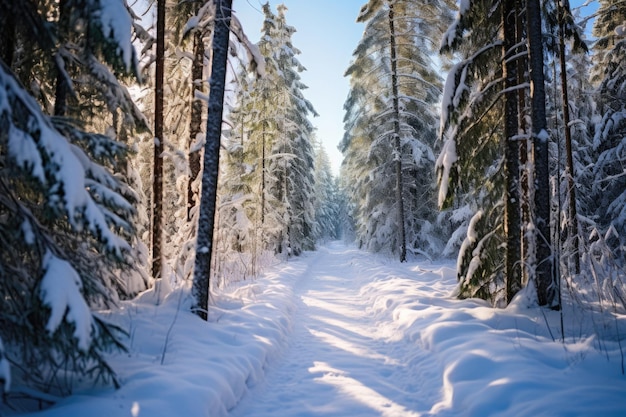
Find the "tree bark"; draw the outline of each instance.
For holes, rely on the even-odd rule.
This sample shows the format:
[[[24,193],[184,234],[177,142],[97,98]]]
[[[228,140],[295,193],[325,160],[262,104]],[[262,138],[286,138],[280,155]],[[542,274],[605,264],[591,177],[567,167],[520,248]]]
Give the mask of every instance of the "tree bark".
[[[64,75],[65,69],[59,68],[59,64],[55,61],[57,72],[57,76],[55,89],[55,93],[54,116],[66,116],[68,108],[67,101],[69,93],[69,87],[67,79]],[[59,13],[58,29],[57,34],[60,47],[56,54],[59,54],[64,45],[68,40],[69,27],[70,23],[69,11],[67,9],[67,0],[60,0],[58,5]],[[57,60],[63,60],[62,56],[57,56]]]
[[[196,312],[202,319],[207,320],[208,316],[208,309],[211,259],[212,255],[215,217],[220,143],[222,128],[223,104],[225,88],[226,69],[230,27],[232,0],[215,0],[216,6],[215,26],[212,47],[212,68],[211,73],[206,138],[204,154],[201,196],[193,287],[193,293],[196,303],[195,308]]]
[[[10,2],[0,2],[0,58],[10,69],[12,65],[15,48],[15,29],[16,31],[14,13],[11,6],[9,6]]]
[[[530,237],[528,231],[528,226],[531,221],[531,199],[529,181],[530,174],[528,164],[528,158],[529,140],[525,137],[520,143],[520,202],[522,229],[521,244],[522,274],[522,286],[526,285],[529,280],[529,269],[526,267],[531,259],[530,248],[531,248]],[[520,52],[526,49],[526,44],[520,45],[526,39],[525,22],[525,11],[524,0],[516,0],[516,42],[520,47]],[[526,136],[528,130],[527,121],[527,89],[518,89],[518,122],[519,132]],[[518,56],[517,65],[518,85],[527,81],[528,61],[528,56],[526,54]]]
[[[514,88],[518,85],[517,62],[512,57],[516,55],[516,9],[515,0],[504,0],[502,4],[503,41],[502,51],[503,61],[503,76],[505,83],[505,158],[504,170],[506,184],[505,199],[505,211],[504,215],[506,242],[505,265],[506,287],[506,297],[507,303],[511,302],[513,298],[522,288],[521,273],[521,232],[520,209],[519,180],[519,143],[517,137],[519,132],[518,119],[517,93]]]
[[[559,309],[558,286],[554,275],[550,227],[550,210],[548,138],[545,101],[545,91],[543,67],[544,66],[542,32],[541,9],[539,0],[527,0],[527,10],[529,49],[531,92],[531,109],[533,152],[533,156],[535,167],[535,179],[534,215],[536,234],[536,249],[535,280],[539,305]]]
[[[580,264],[579,243],[578,224],[576,204],[576,194],[574,178],[575,173],[574,170],[569,106],[568,89],[565,54],[564,29],[564,17],[565,9],[560,1],[557,4],[558,23],[559,29],[559,54],[561,77],[561,87],[565,136],[567,165],[566,166],[566,174],[568,183],[569,199],[569,213],[568,232],[572,245],[573,251],[572,256],[574,263],[574,273],[580,274]]]
[[[155,87],[155,106],[153,170],[152,211],[152,234],[151,238],[152,246],[152,274],[155,279],[162,276],[163,254],[162,256],[163,212],[163,161],[162,156],[163,152],[164,130],[163,117],[164,119],[164,66],[165,44],[165,6],[166,0],[157,0],[157,24]]]
[[[406,261],[406,238],[404,206],[403,197],[402,168],[402,155],[400,135],[400,117],[396,53],[396,39],[393,3],[389,2],[389,9],[390,50],[391,60],[392,98],[393,104],[394,118],[393,122],[394,128],[394,153],[396,181],[396,195],[398,230],[400,249],[399,257],[401,263]]]
[[[199,149],[193,151],[192,147],[197,140],[198,135],[201,133],[203,102],[195,97],[196,90],[203,92],[203,83],[202,83],[204,64],[204,56],[205,50],[201,31],[195,31],[193,40],[194,58],[192,65],[191,76],[192,80],[191,99],[191,112],[189,134],[189,163],[190,175],[188,183],[187,196],[187,222],[191,221],[191,212],[196,205],[198,196],[193,188],[193,184],[199,176],[201,169],[201,161]]]

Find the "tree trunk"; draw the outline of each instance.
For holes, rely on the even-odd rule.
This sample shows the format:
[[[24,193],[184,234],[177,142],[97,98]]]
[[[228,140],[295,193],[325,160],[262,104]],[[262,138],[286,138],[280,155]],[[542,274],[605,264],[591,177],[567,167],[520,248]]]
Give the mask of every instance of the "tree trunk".
[[[533,152],[533,156],[535,167],[534,214],[536,237],[536,249],[535,278],[539,305],[546,306],[556,309],[560,308],[558,294],[558,286],[554,275],[550,227],[550,206],[548,137],[545,102],[544,67],[542,34],[541,9],[539,0],[527,0],[527,8],[531,90],[531,109]]]
[[[204,54],[205,52],[202,32],[197,30],[194,34],[194,42],[193,46],[194,52],[194,59],[192,65],[191,76],[192,80],[191,99],[192,100],[189,132],[189,164],[190,174],[187,192],[187,222],[191,221],[191,212],[196,205],[198,197],[193,185],[201,171],[201,166],[200,153],[199,149],[193,150],[192,147],[196,142],[201,131],[203,102],[195,97],[196,89],[203,93],[203,83],[202,83],[204,64]]]
[[[225,87],[227,56],[229,40],[232,0],[216,0],[216,11],[212,49],[212,68],[211,72],[206,136],[204,155],[200,210],[197,238],[197,244],[193,286],[193,294],[195,298],[195,311],[202,319],[207,320],[208,316],[209,287],[210,283],[210,269],[213,246],[214,225],[215,221],[220,142],[222,131],[223,104]]]
[[[400,116],[398,86],[396,52],[396,36],[395,29],[393,3],[389,2],[389,9],[390,50],[391,60],[392,98],[393,103],[394,119],[393,123],[394,127],[394,153],[396,181],[396,196],[398,224],[398,230],[400,249],[400,262],[406,262],[406,239],[404,205],[403,199],[402,174],[402,155],[400,135]]]
[[[164,72],[165,38],[165,6],[166,0],[157,0],[157,29],[156,52],[155,97],[154,144],[153,167],[152,224],[152,234],[151,238],[152,246],[152,274],[155,279],[162,276],[163,254],[162,256],[163,202],[163,161],[162,156],[163,152],[164,130],[163,122],[164,114]]]
[[[559,0],[557,3],[558,12],[559,38],[559,54],[561,77],[561,88],[563,108],[563,114],[565,134],[567,164],[566,169],[566,174],[568,183],[569,199],[569,210],[568,235],[572,245],[573,251],[574,270],[576,274],[580,274],[579,236],[576,203],[576,194],[574,178],[575,172],[574,173],[573,154],[570,121],[567,75],[566,70],[564,32],[564,17],[565,9]]]
[[[529,142],[527,138],[520,141],[520,203],[522,228],[521,245],[522,273],[522,286],[526,285],[529,281],[529,269],[524,265],[532,264],[530,251],[531,247],[530,237],[528,231],[528,226],[531,221],[531,196],[529,182],[530,174],[528,164],[528,158]],[[524,0],[516,0],[516,42],[519,46],[523,41],[524,44],[520,46],[520,52],[526,49],[526,45],[524,41],[526,37],[524,13],[525,8],[524,4]],[[519,132],[525,136],[528,130],[527,121],[527,108],[526,89],[518,89],[518,122]],[[528,61],[528,56],[526,54],[518,56],[517,67],[518,85],[527,81]]]
[[[12,65],[15,46],[15,29],[16,31],[14,13],[11,6],[7,6],[12,2],[6,1],[8,2],[0,2],[0,59],[10,68]]]
[[[55,89],[55,93],[54,116],[66,116],[68,107],[67,105],[67,101],[69,93],[69,87],[67,78],[65,76],[65,68],[59,68],[59,64],[55,61],[57,69],[57,76]],[[70,21],[69,11],[67,9],[67,0],[60,0],[58,5],[59,13],[58,29],[57,34],[60,46],[58,54],[68,40],[68,37]],[[63,58],[61,56],[57,56],[57,60],[63,62]]]
[[[265,224],[265,212],[266,198],[265,199],[266,188],[266,130],[265,120],[262,124],[261,145],[261,180],[260,187],[261,206],[260,208],[261,222],[262,228]]]
[[[506,295],[507,303],[511,302],[513,298],[522,288],[521,275],[521,232],[520,209],[519,180],[519,146],[517,136],[519,132],[518,119],[517,93],[514,88],[518,85],[517,62],[511,58],[517,54],[516,41],[516,11],[515,0],[504,0],[502,4],[503,42],[502,50],[503,60],[503,76],[505,83],[505,157],[504,169],[506,185],[505,198],[505,211],[504,216],[506,240],[505,266],[506,286]]]

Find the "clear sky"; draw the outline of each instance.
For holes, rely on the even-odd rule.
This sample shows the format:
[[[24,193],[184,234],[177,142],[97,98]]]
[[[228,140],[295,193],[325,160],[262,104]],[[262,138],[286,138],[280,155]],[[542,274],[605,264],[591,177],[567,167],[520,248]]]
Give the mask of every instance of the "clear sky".
[[[293,35],[293,45],[302,52],[298,57],[300,63],[308,69],[301,74],[302,80],[309,88],[303,94],[313,105],[319,116],[311,120],[317,128],[317,137],[323,144],[329,156],[334,173],[338,174],[342,156],[337,147],[343,136],[343,105],[348,93],[349,80],[343,76],[352,58],[352,54],[363,33],[364,25],[355,21],[361,7],[368,0],[283,0],[270,2],[274,13],[278,4],[284,4],[287,8],[286,19],[288,24],[296,28],[297,32]],[[263,21],[261,7],[265,0],[233,0],[233,8],[250,40],[256,43],[259,39]]]

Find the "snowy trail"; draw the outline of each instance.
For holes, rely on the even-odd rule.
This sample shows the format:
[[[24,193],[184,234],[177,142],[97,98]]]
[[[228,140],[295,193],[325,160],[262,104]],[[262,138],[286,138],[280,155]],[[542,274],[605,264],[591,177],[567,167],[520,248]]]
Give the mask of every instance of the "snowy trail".
[[[621,368],[626,358],[623,336],[626,332],[626,314],[581,311],[572,306],[564,314],[538,309],[520,297],[505,309],[494,309],[482,300],[457,300],[452,293],[457,283],[454,263],[449,260],[398,262],[336,242],[294,259],[270,266],[262,276],[224,288],[211,307],[209,323],[190,312],[192,298],[185,287],[162,295],[153,288],[105,316],[128,332],[129,353],[111,354],[111,362],[123,385],[117,390],[87,386],[44,411],[20,415],[24,417],[58,417],[79,416],[102,417],[314,417],[556,417],[626,417],[626,378]],[[562,318],[567,343],[560,341]]]
[[[368,268],[367,254],[335,242],[317,252],[296,285],[297,309],[294,319],[294,329],[287,352],[267,374],[266,381],[252,391],[237,408],[230,413],[232,417],[256,416],[315,416],[319,415],[354,416],[418,416],[414,410],[428,408],[420,402],[420,396],[416,392],[418,387],[406,381],[417,381],[418,375],[409,375],[405,362],[409,350],[404,341],[390,342],[375,315],[368,297],[363,295],[363,285],[371,282],[371,278],[364,281],[362,271]],[[373,271],[369,267],[368,276]],[[415,345],[411,349],[415,355]]]

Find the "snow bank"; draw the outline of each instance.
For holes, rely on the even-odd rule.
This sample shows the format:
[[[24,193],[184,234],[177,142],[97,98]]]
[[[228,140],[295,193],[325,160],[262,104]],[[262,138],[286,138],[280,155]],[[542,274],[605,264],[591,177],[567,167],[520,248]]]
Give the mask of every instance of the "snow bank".
[[[451,296],[456,286],[454,262],[415,262],[402,264],[335,243],[323,249],[334,257],[311,254],[278,266],[260,280],[230,286],[215,298],[208,324],[188,312],[191,305],[188,290],[178,290],[166,295],[149,291],[106,317],[129,331],[129,353],[116,356],[112,362],[123,384],[119,390],[86,389],[47,410],[30,416],[49,417],[55,416],[224,417],[247,395],[249,404],[261,403],[275,413],[263,415],[451,416],[626,416],[626,378],[621,371],[622,357],[618,334],[626,334],[626,316],[581,313],[580,308],[567,304],[563,316],[565,343],[561,342],[560,313],[529,307],[522,293],[506,310],[493,309],[481,300],[457,300]],[[301,351],[291,351],[291,366],[302,368],[312,385],[291,387],[265,399],[262,384],[268,369],[274,368],[290,339],[309,336],[289,344],[307,354],[307,360],[298,357]],[[304,409],[303,395],[319,404],[318,413]],[[306,343],[311,337],[326,343],[324,352]],[[302,317],[304,305],[311,307],[311,317]],[[333,402],[326,402],[325,395],[332,395]],[[344,410],[361,411],[345,415]]]
[[[119,390],[86,387],[45,411],[26,415],[42,417],[62,417],[83,415],[92,417],[131,416],[169,417],[178,416],[198,417],[202,416],[213,417],[225,416],[258,381],[263,379],[266,368],[282,350],[291,328],[294,307],[293,286],[307,264],[294,262],[281,267],[280,274],[274,273],[256,281],[231,286],[216,297],[214,305],[210,307],[208,324],[189,312],[191,305],[190,289],[177,290],[168,294],[158,294],[151,290],[142,294],[133,301],[123,303],[119,311],[112,311],[102,315],[108,320],[123,327],[129,334],[128,347],[130,353],[115,355],[110,361],[123,385]]]

